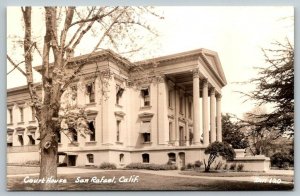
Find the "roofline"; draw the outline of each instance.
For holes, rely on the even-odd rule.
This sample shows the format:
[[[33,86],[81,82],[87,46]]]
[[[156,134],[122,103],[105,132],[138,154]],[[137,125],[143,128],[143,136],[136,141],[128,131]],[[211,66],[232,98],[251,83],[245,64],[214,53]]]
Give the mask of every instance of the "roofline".
[[[132,65],[134,64],[127,59],[118,54],[113,51],[109,49],[103,49],[105,50],[98,51],[91,53],[86,54],[73,57],[69,60],[68,64],[77,63],[81,61],[82,60],[86,59],[87,57],[91,58],[88,60],[92,61],[94,59],[102,57],[111,57],[115,60],[121,63],[129,69],[131,64]],[[33,67],[36,71],[40,72],[42,67],[42,65],[38,65],[38,66]],[[51,66],[54,63],[50,63]]]

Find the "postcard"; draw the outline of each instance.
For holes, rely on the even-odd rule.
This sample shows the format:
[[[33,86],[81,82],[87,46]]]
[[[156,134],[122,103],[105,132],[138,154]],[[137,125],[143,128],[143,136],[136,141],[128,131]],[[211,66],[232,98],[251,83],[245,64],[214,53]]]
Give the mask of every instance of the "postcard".
[[[243,6],[171,6],[80,6],[58,7],[17,7],[9,6],[7,10],[7,191],[74,190],[124,191],[153,190],[188,191],[289,190],[294,189],[294,8],[290,6],[265,7]]]

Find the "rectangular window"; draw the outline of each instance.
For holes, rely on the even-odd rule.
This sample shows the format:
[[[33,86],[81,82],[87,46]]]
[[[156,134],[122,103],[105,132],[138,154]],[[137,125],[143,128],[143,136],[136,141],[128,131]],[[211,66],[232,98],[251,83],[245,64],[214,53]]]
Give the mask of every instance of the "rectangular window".
[[[169,122],[169,141],[172,141],[172,122]]]
[[[33,136],[34,135],[28,135],[29,141],[29,145],[35,145],[35,140]]]
[[[94,103],[95,101],[95,87],[94,82],[92,83],[90,83],[86,85],[86,91],[89,98],[89,103]]]
[[[191,118],[192,118],[192,104],[189,100],[188,105],[188,117]]]
[[[143,105],[141,106],[150,106],[150,93],[149,88],[144,88],[146,89],[142,89],[141,92],[142,97],[143,101]]]
[[[21,107],[19,108],[20,112],[20,122],[24,122],[24,109]]]
[[[61,132],[59,132],[57,136],[58,136],[58,143],[61,143]]]
[[[25,145],[24,144],[23,135],[18,135],[18,140],[21,146]]]
[[[147,153],[143,154],[142,155],[143,163],[149,163],[150,161],[150,159],[149,154],[145,154]]]
[[[183,97],[180,97],[180,100],[179,111],[182,115],[183,113],[184,108],[183,101]]]
[[[71,140],[73,142],[77,142],[78,141],[77,132],[74,128],[71,128],[70,130],[69,128]]]
[[[116,141],[119,142],[120,140],[120,125],[121,121],[117,120],[116,123],[117,128],[116,137]]]
[[[124,91],[124,88],[121,88],[121,87],[117,85],[116,96],[116,103],[117,105],[121,105],[121,101],[122,95]]]
[[[7,146],[13,146],[13,135],[14,134],[11,133],[7,134]]]
[[[94,121],[90,121],[89,123],[88,121],[89,130],[91,131],[90,134],[90,141],[95,141],[95,130]]]
[[[93,154],[89,154],[87,155],[88,163],[94,163],[94,155]]]
[[[32,115],[32,121],[35,121],[35,109],[32,105],[31,107]]]
[[[144,142],[150,142],[151,141],[151,137],[150,133],[145,133],[143,134]]]
[[[13,124],[13,111],[11,107],[9,110],[8,108],[10,120],[9,123],[12,124]]]
[[[169,90],[168,95],[168,105],[171,109],[172,107],[172,90]]]

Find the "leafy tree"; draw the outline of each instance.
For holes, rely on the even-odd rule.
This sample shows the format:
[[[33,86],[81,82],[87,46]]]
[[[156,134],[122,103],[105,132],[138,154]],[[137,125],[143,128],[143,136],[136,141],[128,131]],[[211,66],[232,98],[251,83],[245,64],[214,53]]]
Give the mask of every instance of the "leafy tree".
[[[280,168],[283,168],[284,166],[284,164],[293,162],[293,159],[292,161],[291,156],[286,153],[282,152],[278,152],[278,153],[273,154],[270,159],[271,159],[271,162],[272,166],[276,166]]]
[[[234,150],[228,143],[224,142],[219,142],[218,141],[211,143],[205,150],[205,154],[209,154],[209,157],[206,165],[205,158],[204,160],[205,172],[209,172],[211,164],[214,162],[217,157],[221,156],[225,158],[227,160],[233,160],[234,156],[235,158],[235,154]]]
[[[59,118],[59,112],[61,109],[61,98],[70,85],[76,78],[83,68],[89,61],[90,57],[97,51],[110,48],[120,52],[133,52],[140,51],[146,43],[142,43],[145,39],[145,35],[157,35],[153,27],[146,23],[150,17],[159,17],[151,7],[129,7],[125,6],[109,7],[47,7],[41,8],[21,7],[22,17],[24,24],[24,37],[13,40],[9,43],[21,43],[18,48],[23,48],[22,60],[20,61],[11,58],[12,55],[7,54],[8,61],[26,77],[29,92],[39,125],[40,137],[40,148],[41,155],[40,178],[57,177],[57,168],[56,164],[58,147],[58,136],[61,130],[61,122]],[[83,61],[73,64],[70,63],[75,52],[79,52],[79,46],[84,42],[86,38],[94,36],[93,42],[85,45],[90,48],[90,52]],[[36,62],[41,61],[41,70],[43,94],[41,96],[37,90],[36,86],[33,82],[33,59]],[[64,124],[78,128],[84,128],[84,123],[80,123],[84,114],[77,116],[72,113],[68,113],[74,120],[69,120]],[[33,9],[40,14],[41,22],[37,27],[45,30],[38,32],[32,22],[32,11]],[[41,188],[46,190],[55,189],[54,184],[44,183]],[[108,73],[98,73],[99,77],[106,77]],[[25,63],[25,71],[18,66]],[[74,121],[79,122],[74,124]]]
[[[248,147],[248,141],[245,136],[243,132],[240,129],[238,122],[233,122],[232,120],[233,118],[234,117],[227,113],[224,115],[222,115],[222,135],[223,141],[229,143],[227,144],[231,144],[234,149],[243,149],[247,147]]]
[[[266,104],[273,106],[273,111],[268,113],[259,113],[261,114],[251,113],[248,114],[250,118],[256,120],[244,120],[244,125],[251,127],[253,133],[260,135],[266,130],[273,133],[274,139],[282,135],[286,135],[293,136],[294,132],[294,46],[287,40],[284,44],[277,42],[273,43],[274,48],[270,49],[262,49],[267,66],[257,68],[259,69],[258,76],[247,82],[248,83],[252,83],[256,85],[256,89],[249,93],[243,93],[248,99],[255,100],[259,106]]]

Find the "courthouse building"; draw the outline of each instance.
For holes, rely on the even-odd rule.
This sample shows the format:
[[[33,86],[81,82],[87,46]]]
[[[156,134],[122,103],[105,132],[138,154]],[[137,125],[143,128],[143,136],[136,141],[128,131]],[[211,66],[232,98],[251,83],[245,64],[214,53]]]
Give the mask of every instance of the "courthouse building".
[[[134,162],[164,164],[171,160],[180,166],[199,160],[203,161],[205,148],[213,141],[222,141],[221,118],[221,90],[226,84],[225,76],[217,53],[206,49],[199,49],[132,63],[119,55],[109,50],[97,52],[92,55],[85,55],[73,57],[69,64],[70,68],[76,66],[77,62],[88,61],[74,84],[70,84],[68,91],[77,95],[73,97],[76,104],[85,106],[90,131],[85,133],[79,133],[75,130],[64,131],[59,135],[58,162],[63,162],[70,166],[99,165],[103,162],[115,163],[119,167]],[[30,97],[26,86],[7,89],[7,163],[20,163],[32,160],[39,160],[39,130],[37,120],[30,104]],[[36,84],[38,89],[42,93],[41,84]],[[41,67],[36,67],[36,71],[40,71]]]

